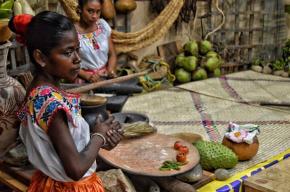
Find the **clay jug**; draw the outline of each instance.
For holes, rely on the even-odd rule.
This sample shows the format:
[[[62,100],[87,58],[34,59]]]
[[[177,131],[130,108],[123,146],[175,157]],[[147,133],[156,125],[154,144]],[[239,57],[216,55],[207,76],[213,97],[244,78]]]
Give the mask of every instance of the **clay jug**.
[[[8,26],[8,21],[10,20],[1,20],[0,23],[0,44],[5,42],[12,36],[12,32],[10,30]]]
[[[102,14],[101,12],[103,18],[107,20],[111,20],[115,17],[116,13],[114,6],[112,2],[112,0],[104,0],[103,4],[102,5],[102,12],[101,10]]]
[[[236,143],[225,137],[223,139],[222,144],[226,146],[232,150],[237,156],[240,162],[241,161],[249,160],[252,158],[257,154],[259,147],[259,142],[257,136],[255,136],[252,144],[248,144],[244,142],[242,143]]]
[[[8,41],[7,43],[0,45],[0,154],[2,154],[8,146],[15,142],[16,138],[18,135],[18,130],[20,121],[17,119],[16,112],[22,104],[25,96],[25,90],[21,84],[17,81],[11,77],[7,75],[6,65],[7,63],[7,59],[9,48],[12,44]]]
[[[128,13],[136,9],[137,5],[135,1],[136,0],[119,0],[115,3],[115,7],[117,11],[117,12],[126,14],[127,13]]]

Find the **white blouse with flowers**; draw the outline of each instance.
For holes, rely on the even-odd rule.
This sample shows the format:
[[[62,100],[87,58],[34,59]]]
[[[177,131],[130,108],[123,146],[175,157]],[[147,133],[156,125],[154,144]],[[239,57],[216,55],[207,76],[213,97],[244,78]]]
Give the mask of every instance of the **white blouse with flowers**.
[[[81,68],[88,70],[93,70],[100,69],[106,66],[107,62],[108,62],[109,44],[109,40],[111,33],[111,28],[107,22],[103,19],[99,19],[98,23],[97,24],[97,30],[91,33],[87,33],[83,34],[82,33],[78,33],[78,37],[80,42],[80,56],[82,61],[81,62]]]
[[[63,110],[66,114],[70,132],[78,152],[83,150],[89,142],[90,138],[90,130],[88,124],[80,114],[79,96],[74,94],[70,94],[60,90],[58,88],[46,85],[36,87],[30,93],[27,101],[18,113],[18,117],[20,118],[21,122],[20,130],[19,134],[26,148],[29,160],[33,165],[36,168],[49,177],[57,181],[68,182],[73,180],[67,176],[61,161],[59,158],[47,133],[48,128],[54,116],[58,110]],[[95,172],[96,168],[96,162],[95,161],[83,177],[89,176]]]

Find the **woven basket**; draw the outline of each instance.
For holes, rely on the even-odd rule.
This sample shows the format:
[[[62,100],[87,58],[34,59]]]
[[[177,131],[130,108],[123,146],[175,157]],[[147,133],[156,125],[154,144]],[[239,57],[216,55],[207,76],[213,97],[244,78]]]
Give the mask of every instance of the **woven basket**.
[[[226,61],[222,69],[223,74],[227,73],[239,71],[247,69],[249,65],[255,59],[260,58],[267,62],[273,61],[277,58],[281,57],[281,48],[286,39],[287,33],[283,0],[228,0],[226,1],[219,1],[219,6],[223,11],[225,15],[225,23],[222,28],[210,36],[210,40],[217,46],[218,51]],[[202,34],[203,37],[209,32],[216,28],[221,22],[221,14],[216,10],[214,3],[211,7],[211,11],[209,8],[204,2],[198,2],[198,6],[201,11],[198,18],[201,24]],[[207,14],[210,10],[212,14]]]

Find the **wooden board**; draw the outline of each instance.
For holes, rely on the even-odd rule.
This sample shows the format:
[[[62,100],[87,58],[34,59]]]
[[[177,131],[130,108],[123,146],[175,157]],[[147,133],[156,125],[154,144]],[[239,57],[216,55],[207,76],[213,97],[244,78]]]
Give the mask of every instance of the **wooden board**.
[[[176,41],[172,42],[171,42],[157,46],[157,51],[159,56],[167,62],[170,66],[170,70],[173,71],[174,71],[175,66],[175,58],[178,54],[181,48],[180,47],[180,42]]]
[[[244,181],[245,192],[283,192],[290,191],[290,172],[289,174],[290,166],[290,158],[287,159],[282,161],[265,170],[264,170],[257,174],[251,177]]]
[[[117,147],[110,151],[105,150],[101,149],[99,154],[105,161],[113,166],[120,168],[130,173],[139,175],[154,176],[160,177],[165,176],[171,176],[183,173],[193,168],[199,161],[199,154],[196,148],[190,143],[175,137],[162,134],[156,133],[150,135],[139,138],[133,139],[124,140],[119,143]],[[189,148],[189,153],[187,156],[188,164],[181,166],[181,170],[161,171],[159,169],[164,161],[169,160],[176,160],[177,151],[173,147],[174,143],[178,140],[182,142],[181,143]]]
[[[15,179],[6,173],[1,171],[0,172],[0,183],[2,183],[12,189],[14,190],[12,191],[19,192],[23,192],[27,191],[27,186],[20,182]]]
[[[34,174],[35,170],[30,164],[30,166],[22,167],[13,167],[9,165],[4,163],[0,163],[0,171],[1,171],[9,175],[18,181],[28,186],[29,184],[33,174]]]
[[[16,192],[22,192],[27,191],[28,186],[30,182],[31,177],[34,171],[35,170],[30,167],[31,168],[23,168],[11,167],[8,165],[1,162],[0,165],[0,183],[2,183],[12,189]]]
[[[201,179],[191,185],[196,189],[198,189],[214,180],[215,176],[214,173],[204,170],[203,171],[203,175]]]

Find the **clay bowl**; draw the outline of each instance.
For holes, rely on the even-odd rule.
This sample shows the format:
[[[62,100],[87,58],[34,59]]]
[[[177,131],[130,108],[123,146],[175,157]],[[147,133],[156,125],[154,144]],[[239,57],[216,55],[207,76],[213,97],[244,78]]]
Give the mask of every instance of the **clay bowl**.
[[[237,156],[240,161],[250,160],[252,158],[257,154],[259,146],[259,142],[257,137],[254,137],[254,140],[252,144],[248,144],[244,142],[242,143],[236,143],[232,141],[225,137],[224,136],[222,143],[224,145],[231,149]]]

